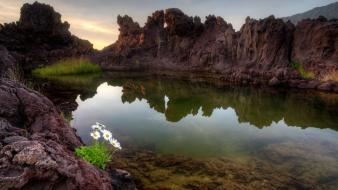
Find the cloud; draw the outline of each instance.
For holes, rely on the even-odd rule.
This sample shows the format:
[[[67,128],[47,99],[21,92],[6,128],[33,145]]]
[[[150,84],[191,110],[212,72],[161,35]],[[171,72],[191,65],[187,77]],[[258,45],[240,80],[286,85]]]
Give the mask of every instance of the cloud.
[[[84,39],[88,39],[93,44],[95,49],[101,49],[111,44],[116,40],[119,33],[117,25],[113,25],[103,24],[96,21],[91,21],[78,18],[69,18],[67,19],[71,26],[70,31],[75,34],[79,37]]]
[[[18,13],[20,9],[15,6],[12,5],[0,4],[0,23],[3,23],[12,22],[19,19],[19,15]]]

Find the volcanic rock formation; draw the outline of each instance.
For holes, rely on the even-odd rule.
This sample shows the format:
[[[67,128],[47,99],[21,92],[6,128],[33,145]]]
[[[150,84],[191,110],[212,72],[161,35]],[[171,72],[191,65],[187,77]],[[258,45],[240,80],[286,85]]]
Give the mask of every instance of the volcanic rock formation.
[[[24,4],[21,10],[21,15],[18,22],[0,25],[0,45],[5,46],[12,55],[25,70],[34,68],[40,65],[48,64],[56,60],[67,57],[88,55],[94,53],[93,46],[89,41],[80,39],[69,32],[70,25],[66,22],[61,22],[61,15],[55,11],[51,6],[36,2],[32,4]]]
[[[289,22],[284,23],[282,19],[277,19],[272,16],[259,20],[248,18],[240,31],[236,32],[231,25],[224,21],[221,17],[207,16],[204,24],[199,17],[189,17],[178,9],[174,8],[163,11],[157,11],[149,17],[145,26],[141,27],[128,16],[119,16],[120,34],[117,42],[107,47],[95,57],[95,61],[99,63],[105,70],[149,70],[153,71],[166,70],[212,73],[221,80],[243,83],[278,85],[306,88],[316,88],[322,84],[318,81],[304,80],[299,72],[291,66],[296,62],[303,66],[305,70],[312,71],[317,79],[329,71],[338,71],[338,20],[328,21],[322,18],[314,20],[305,20],[296,26]],[[330,81],[324,90],[338,91],[336,83]]]
[[[296,62],[304,64],[309,70],[311,70],[319,75],[326,72],[333,70],[338,70],[338,22],[335,20],[328,20],[322,16],[317,19],[307,19],[299,22],[294,33],[294,37],[292,55],[292,60]]]

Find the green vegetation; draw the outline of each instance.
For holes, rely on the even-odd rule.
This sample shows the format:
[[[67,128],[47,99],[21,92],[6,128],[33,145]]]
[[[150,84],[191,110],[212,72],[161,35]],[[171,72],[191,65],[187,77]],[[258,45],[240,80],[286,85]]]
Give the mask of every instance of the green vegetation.
[[[302,65],[298,63],[294,62],[293,61],[292,66],[293,68],[297,70],[300,74],[302,78],[307,79],[314,79],[315,77],[314,73],[310,72],[311,71],[306,71]]]
[[[102,169],[105,169],[106,165],[107,162],[111,161],[112,158],[110,150],[109,150],[107,145],[103,142],[97,142],[90,146],[83,146],[75,150],[76,155],[82,158],[88,162]]]
[[[101,76],[101,73],[89,73],[91,74],[73,75],[55,76],[44,76],[41,78],[46,78],[46,79],[55,81],[61,84],[68,85],[86,86],[91,84],[92,83]]]
[[[33,75],[44,77],[53,76],[71,75],[75,75],[77,74],[79,75],[93,73],[97,73],[101,72],[101,70],[100,66],[92,63],[87,59],[81,58],[70,58],[68,59],[62,60],[54,64],[41,68],[35,69],[32,71]]]

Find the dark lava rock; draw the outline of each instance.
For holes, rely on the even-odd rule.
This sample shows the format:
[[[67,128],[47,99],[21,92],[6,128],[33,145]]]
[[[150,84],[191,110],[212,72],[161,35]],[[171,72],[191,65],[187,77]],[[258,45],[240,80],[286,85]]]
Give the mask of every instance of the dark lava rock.
[[[186,15],[179,9],[175,8],[170,8],[172,9],[167,9],[165,12],[165,22],[167,25],[167,30],[169,33],[169,35],[186,36],[190,35],[194,28],[193,18]]]
[[[48,34],[52,36],[60,36],[58,37],[64,36],[65,38],[70,37],[70,33],[68,30],[70,26],[67,22],[62,23],[60,14],[54,11],[53,7],[36,2],[32,4],[24,4],[21,9],[21,14],[20,19],[18,23],[19,28],[24,29],[22,30],[30,31],[34,33],[41,33]]]
[[[10,72],[15,70],[15,69],[17,65],[16,61],[8,51],[5,47],[0,45],[0,78],[5,78],[9,77]]]
[[[335,70],[338,70],[338,20],[333,20],[329,21],[321,16],[320,18],[316,19],[307,19],[299,22],[294,33],[294,37],[292,55],[292,60],[302,65],[316,74],[319,75]]]
[[[0,146],[0,190],[11,189],[112,189],[120,183],[121,176],[117,179],[111,179],[108,173],[97,168],[74,155],[74,148],[82,145],[81,141],[76,135],[74,129],[67,125],[51,102],[43,96],[19,84],[1,79],[0,82]]]
[[[24,4],[21,10],[20,18],[18,22],[3,25],[0,29],[0,45],[5,46],[12,55],[25,70],[34,68],[44,64],[49,64],[55,61],[66,57],[90,55],[94,52],[92,44],[86,40],[82,40],[72,35],[69,31],[70,24],[61,21],[61,15],[55,11],[51,6],[36,2],[32,4]]]
[[[324,82],[317,87],[319,90],[330,91],[334,85],[333,82]]]
[[[113,180],[113,188],[116,190],[134,190],[137,188],[135,188],[136,186],[133,180],[133,178],[129,173],[124,170],[116,169],[111,169],[110,171],[110,175]]]
[[[237,45],[237,59],[247,62],[255,63],[261,66],[262,69],[277,69],[280,67],[286,67],[289,62],[290,54],[291,50],[292,34],[295,27],[290,23],[285,23],[280,19],[276,19],[272,16],[261,20],[256,20],[247,18],[245,23],[242,27],[240,33]]]
[[[203,24],[199,17],[189,17],[176,7],[171,9],[156,11],[149,17],[145,27],[141,27],[127,16],[117,18],[121,33],[116,43],[109,46],[95,56],[95,60],[106,70],[150,70],[155,72],[165,70],[212,73],[225,81],[247,84],[269,84],[271,79],[275,78],[286,84],[291,84],[293,80],[302,80],[301,75],[292,66],[293,62],[301,64],[305,71],[313,72],[317,80],[329,71],[337,71],[337,44],[338,22],[334,20],[328,21],[326,19],[306,20],[295,26],[289,22],[284,23],[282,19],[277,19],[272,16],[258,20],[247,18],[240,31],[235,32],[234,28],[220,17],[209,15]],[[311,84],[301,87],[316,88],[317,85]],[[274,85],[275,79],[269,85]],[[299,85],[291,85],[297,87]]]
[[[280,84],[280,81],[275,77],[274,77],[269,81],[269,85],[272,86],[276,86]]]

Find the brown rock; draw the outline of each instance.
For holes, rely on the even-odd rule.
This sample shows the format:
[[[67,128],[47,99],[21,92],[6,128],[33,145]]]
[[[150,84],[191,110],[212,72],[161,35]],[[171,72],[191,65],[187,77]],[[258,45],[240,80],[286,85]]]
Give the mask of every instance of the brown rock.
[[[292,34],[295,27],[290,23],[285,23],[280,19],[276,19],[272,16],[258,21],[253,19],[247,18],[245,23],[242,27],[239,36],[237,48],[237,59],[243,62],[248,62],[253,63],[263,69],[276,69],[280,67],[287,67],[290,60],[291,45],[292,39]]]
[[[274,77],[269,81],[269,85],[272,86],[276,86],[280,84],[280,80],[279,82],[278,78]]]
[[[0,143],[2,147],[0,151],[0,189],[71,189],[111,189],[118,186],[120,178],[112,180],[108,173],[97,168],[74,155],[74,149],[82,144],[80,139],[76,135],[74,130],[67,125],[51,102],[46,98],[41,95],[18,84],[10,81],[0,80]],[[134,184],[130,182],[129,185]]]
[[[198,17],[190,17],[186,15],[179,9],[166,9],[164,16],[162,11],[156,11],[148,20],[144,28],[140,28],[134,23],[130,17],[118,18],[118,23],[120,26],[121,33],[117,42],[104,50],[103,53],[97,56],[97,60],[103,68],[108,70],[135,69],[150,69],[152,68],[161,69],[197,71],[220,73],[227,76],[227,80],[240,82],[243,80],[250,82],[265,81],[260,79],[260,77],[271,78],[274,76],[281,79],[290,77],[288,73],[291,49],[292,33],[294,29],[293,25],[271,17],[261,20],[247,19],[246,24],[242,27],[241,31],[236,33],[231,24],[226,23],[222,18],[211,15],[207,16],[203,25]],[[125,32],[126,28],[137,28],[137,30],[132,29],[135,35]],[[126,27],[126,25],[136,26],[138,27]]]
[[[316,75],[324,74],[333,70],[338,70],[337,59],[338,61],[338,21],[333,20],[329,21],[324,18],[319,18],[317,19],[307,19],[299,22],[294,33],[294,38],[292,54],[292,60],[304,66],[306,70],[314,71]]]
[[[170,8],[172,9],[166,9],[165,12],[165,22],[167,25],[167,31],[168,31],[170,35],[175,36],[173,35],[182,36],[187,36],[191,34],[194,30],[194,25],[193,18],[186,15],[179,9],[175,8]]]
[[[334,86],[334,82],[323,82],[322,84],[318,85],[317,89],[325,91],[331,91],[333,86]]]

